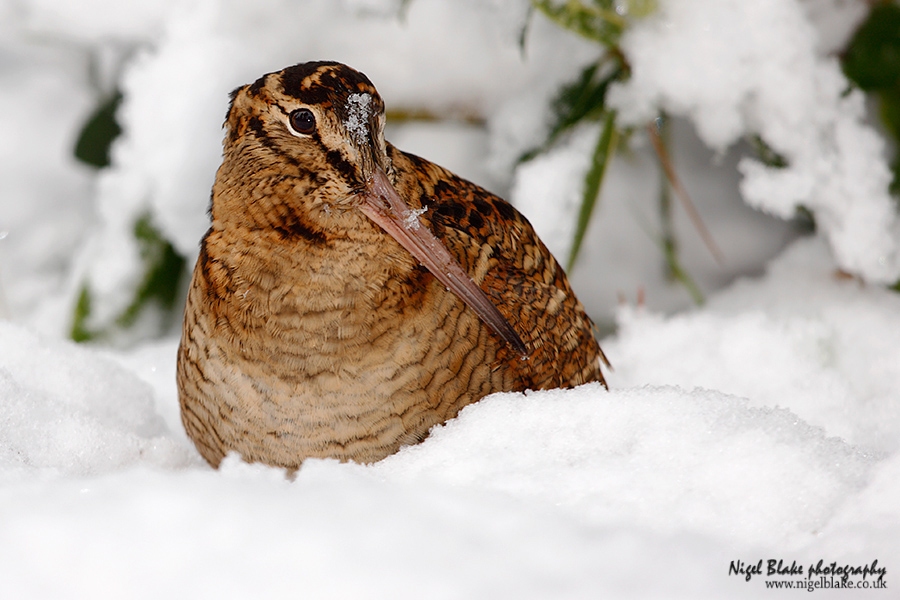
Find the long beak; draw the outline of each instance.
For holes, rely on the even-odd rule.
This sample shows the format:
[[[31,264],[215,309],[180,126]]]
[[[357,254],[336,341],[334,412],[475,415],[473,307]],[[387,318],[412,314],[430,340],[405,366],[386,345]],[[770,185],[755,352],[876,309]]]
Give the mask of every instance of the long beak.
[[[369,179],[366,193],[361,195],[362,202],[360,208],[371,220],[382,228],[415,257],[442,283],[476,312],[485,323],[523,358],[528,357],[528,350],[520,337],[483,291],[469,276],[441,242],[406,204],[399,196],[381,168],[376,166],[373,174]]]

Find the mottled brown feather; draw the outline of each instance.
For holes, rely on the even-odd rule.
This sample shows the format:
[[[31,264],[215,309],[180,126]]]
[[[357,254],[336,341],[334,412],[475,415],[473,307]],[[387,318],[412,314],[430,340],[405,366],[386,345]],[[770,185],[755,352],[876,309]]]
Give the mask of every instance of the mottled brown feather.
[[[183,424],[202,455],[215,467],[230,450],[249,460],[295,469],[309,456],[373,462],[424,438],[432,426],[452,418],[464,406],[493,392],[564,387],[602,380],[602,354],[592,334],[592,324],[570,287],[563,271],[523,216],[503,200],[423,159],[399,151],[382,140],[383,102],[365,75],[336,63],[306,63],[271,74],[235,91],[227,119],[224,158],[214,184],[211,210],[212,226],[203,239],[186,304],[177,375]],[[448,249],[525,342],[530,355],[524,360],[395,240],[358,210],[359,197],[367,187],[365,160],[387,172],[399,196],[413,209],[426,209],[419,218]],[[348,139],[346,98],[355,93],[371,94],[374,110],[365,148]],[[285,123],[297,106],[316,111],[316,135],[298,137]]]

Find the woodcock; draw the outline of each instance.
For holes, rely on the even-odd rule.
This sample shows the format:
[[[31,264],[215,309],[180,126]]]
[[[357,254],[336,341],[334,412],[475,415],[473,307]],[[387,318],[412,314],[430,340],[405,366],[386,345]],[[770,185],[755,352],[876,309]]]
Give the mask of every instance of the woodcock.
[[[395,148],[384,140],[384,103],[367,76],[339,63],[309,62],[272,73],[234,91],[225,124],[224,157],[213,187],[210,228],[202,241],[187,300],[176,371],[183,424],[201,454],[215,467],[229,451],[237,451],[245,460],[296,469],[307,456],[372,463],[424,438],[431,427],[454,417],[465,406],[493,392],[566,387],[603,379],[600,366],[605,359],[592,334],[592,323],[572,291],[564,273],[525,218],[502,199],[428,161]]]

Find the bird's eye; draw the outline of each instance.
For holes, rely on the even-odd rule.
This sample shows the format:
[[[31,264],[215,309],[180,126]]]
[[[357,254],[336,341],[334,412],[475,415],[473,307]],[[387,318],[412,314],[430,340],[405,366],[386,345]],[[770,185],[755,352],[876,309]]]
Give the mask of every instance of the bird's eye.
[[[293,111],[290,113],[289,118],[291,126],[296,132],[303,134],[312,134],[316,128],[316,123],[315,116],[312,111],[306,108],[302,108]]]

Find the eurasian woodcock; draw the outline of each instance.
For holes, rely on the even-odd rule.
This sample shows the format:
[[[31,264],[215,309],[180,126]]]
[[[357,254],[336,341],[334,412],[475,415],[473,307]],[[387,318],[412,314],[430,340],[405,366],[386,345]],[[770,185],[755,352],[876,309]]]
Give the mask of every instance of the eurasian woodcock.
[[[186,305],[176,373],[183,424],[201,454],[215,467],[229,451],[237,451],[245,460],[296,469],[306,457],[329,457],[360,462],[376,461],[424,438],[431,427],[456,416],[461,408],[493,392],[566,387],[603,379],[600,363],[606,361],[593,335],[591,321],[571,289],[564,272],[522,215],[502,199],[426,160],[399,150],[384,140],[384,103],[367,76],[337,62],[309,62],[271,73],[233,92],[225,124],[224,157],[213,186],[210,228],[203,238]]]

